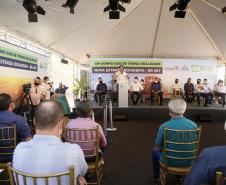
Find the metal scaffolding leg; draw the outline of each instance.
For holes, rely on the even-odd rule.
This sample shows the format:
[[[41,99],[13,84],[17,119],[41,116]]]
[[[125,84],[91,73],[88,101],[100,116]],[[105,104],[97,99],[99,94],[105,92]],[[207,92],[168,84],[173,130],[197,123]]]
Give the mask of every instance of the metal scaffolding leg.
[[[91,116],[93,122],[95,122],[94,111],[92,114],[92,118]]]
[[[107,135],[107,130],[106,132],[107,126],[107,105],[104,105],[104,133],[106,137]]]
[[[112,103],[110,100],[109,104],[109,108],[110,118],[110,124],[111,128],[108,128],[105,130],[110,131],[116,131],[117,129],[118,128],[114,128],[113,125],[112,112]]]

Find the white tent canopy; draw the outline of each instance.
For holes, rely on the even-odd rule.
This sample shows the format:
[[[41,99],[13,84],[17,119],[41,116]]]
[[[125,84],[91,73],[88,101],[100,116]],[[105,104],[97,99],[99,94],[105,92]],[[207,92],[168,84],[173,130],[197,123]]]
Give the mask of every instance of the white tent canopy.
[[[80,0],[75,8],[75,14],[70,14],[68,8],[61,7],[67,0],[36,0],[37,4],[41,6],[46,12],[46,16],[38,15],[38,23],[28,23],[27,12],[23,7],[22,3],[15,0],[0,0],[0,22],[2,29],[10,30],[31,39],[45,47],[57,51],[67,58],[82,63],[88,62],[87,54],[91,57],[117,57],[176,58],[222,59],[221,61],[225,63],[226,57],[226,16],[219,11],[226,6],[226,1],[222,0],[191,0],[185,19],[174,18],[174,11],[169,13],[169,7],[175,3],[175,0],[132,0],[130,4],[122,4],[126,8],[126,12],[120,12],[120,20],[110,20],[107,12],[103,13],[103,9],[108,5],[108,0]]]

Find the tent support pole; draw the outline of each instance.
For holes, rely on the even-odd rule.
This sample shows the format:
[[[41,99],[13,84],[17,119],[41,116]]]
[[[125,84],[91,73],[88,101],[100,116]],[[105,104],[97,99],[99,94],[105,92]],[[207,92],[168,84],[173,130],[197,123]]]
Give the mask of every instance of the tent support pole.
[[[127,21],[130,16],[131,16],[144,5],[147,1],[148,0],[144,0],[138,5],[140,6],[138,6],[130,13],[120,22],[108,33],[103,37],[105,38],[103,38],[93,47],[86,53],[89,54],[95,49],[107,38],[122,24]],[[82,55],[79,60],[80,61],[83,57]]]
[[[210,6],[221,12],[223,11],[218,7],[214,5],[206,0],[201,0]]]
[[[159,17],[158,24],[155,37],[153,48],[151,57],[154,58],[154,55],[157,41],[158,37],[159,30],[161,22],[163,9],[165,0],[162,0],[161,9]]]
[[[218,53],[221,59],[222,61],[223,59],[224,64],[226,64],[225,60],[223,56],[218,48],[208,33],[197,18],[194,14],[191,9],[189,10],[192,16],[196,22],[205,34],[215,49]]]

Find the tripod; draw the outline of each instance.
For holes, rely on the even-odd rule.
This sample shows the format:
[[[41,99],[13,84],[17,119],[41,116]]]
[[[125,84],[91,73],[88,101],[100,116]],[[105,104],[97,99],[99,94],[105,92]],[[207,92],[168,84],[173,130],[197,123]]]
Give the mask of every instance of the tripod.
[[[34,127],[32,118],[31,117],[31,111],[32,113],[31,106],[34,111],[34,106],[31,99],[30,95],[28,91],[25,91],[25,93],[24,97],[23,94],[16,100],[16,102],[23,96],[23,97],[22,101],[18,110],[17,113],[18,114],[20,110],[25,99],[26,97],[27,103],[27,112],[26,110],[27,121],[30,127],[32,128]],[[31,103],[30,105],[29,103],[29,99]]]

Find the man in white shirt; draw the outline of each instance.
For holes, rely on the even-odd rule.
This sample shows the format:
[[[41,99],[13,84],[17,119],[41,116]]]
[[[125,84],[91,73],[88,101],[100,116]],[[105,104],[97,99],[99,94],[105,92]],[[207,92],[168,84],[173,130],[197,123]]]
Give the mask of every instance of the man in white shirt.
[[[214,92],[216,96],[222,97],[223,101],[223,108],[225,105],[225,100],[226,90],[226,86],[223,85],[223,80],[219,80],[219,84],[214,87]]]
[[[213,94],[213,93],[210,87],[209,86],[208,82],[207,84],[207,79],[204,79],[204,83],[202,85],[204,86],[204,90],[207,95],[208,93],[209,99],[209,104],[212,104]]]
[[[117,82],[119,80],[123,80],[128,78],[129,80],[130,78],[130,77],[124,70],[123,65],[120,65],[119,68],[118,72],[115,72],[114,75],[113,74],[111,78],[113,79],[116,78]]]
[[[182,99],[184,99],[184,95],[180,84],[179,83],[179,79],[175,79],[175,84],[172,85],[173,93],[174,94],[178,94],[182,95]]]
[[[143,88],[140,82],[138,82],[138,77],[135,77],[134,80],[134,82],[132,82],[129,88],[129,92],[131,93],[131,99],[133,104],[136,105],[138,102],[140,98],[140,93],[142,92]],[[134,101],[134,95],[137,95],[137,98],[135,102]]]
[[[34,123],[36,127],[36,134],[33,139],[28,142],[25,142],[18,144],[14,152],[13,159],[13,168],[19,171],[30,174],[43,175],[59,173],[63,172],[68,171],[70,166],[75,166],[74,178],[75,176],[75,184],[86,185],[86,180],[82,177],[86,174],[87,168],[87,164],[86,164],[83,152],[80,147],[76,144],[64,143],[61,140],[60,135],[62,132],[62,128],[64,112],[64,108],[62,103],[56,100],[50,100],[41,103],[36,109]],[[70,184],[70,179],[69,175],[61,176],[61,184],[68,185]],[[49,184],[57,184],[57,178],[49,178]],[[41,185],[45,185],[45,179],[41,178],[42,179],[37,179],[37,184]],[[27,178],[27,184],[33,184],[33,178]],[[19,175],[19,184],[23,184],[23,177]]]
[[[208,94],[206,94],[204,89],[205,89],[203,85],[201,83],[201,79],[197,79],[197,83],[194,88],[194,92],[196,93],[197,98],[198,106],[200,106],[200,97],[201,95],[204,99],[205,97],[205,102],[204,106],[206,107],[210,107],[206,104],[208,104],[209,98]]]
[[[44,78],[44,82],[40,85],[44,88],[46,96],[46,100],[50,100],[50,90],[51,88],[49,84],[49,77],[45,76]]]

